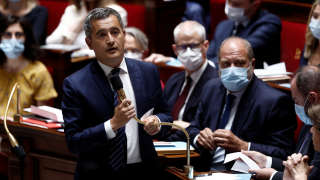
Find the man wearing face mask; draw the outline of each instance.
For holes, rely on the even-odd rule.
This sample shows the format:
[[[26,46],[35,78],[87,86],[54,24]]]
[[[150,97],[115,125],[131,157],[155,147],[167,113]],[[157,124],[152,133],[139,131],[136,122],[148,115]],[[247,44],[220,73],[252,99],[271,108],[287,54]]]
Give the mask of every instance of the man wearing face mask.
[[[256,61],[256,68],[263,68],[263,61],[267,62],[268,64],[272,64],[280,62],[280,43],[281,23],[280,19],[276,16],[266,11],[260,9],[261,0],[226,0],[225,10],[228,20],[223,21],[217,25],[213,39],[210,44],[208,51],[208,59],[214,59],[215,62],[218,61],[217,57],[219,48],[223,40],[229,37],[233,36],[237,36],[245,39],[249,41],[253,49],[255,55]]]
[[[293,146],[293,137],[296,126],[296,122],[293,102],[287,95],[269,86],[256,77],[253,72],[255,63],[255,60],[252,48],[249,42],[239,37],[231,37],[222,42],[219,52],[219,70],[220,78],[210,80],[203,89],[198,109],[195,117],[188,129],[192,141],[201,154],[199,166],[199,170],[207,170],[212,169],[224,171],[225,167],[223,163],[225,154],[232,152],[238,152],[244,150],[253,150],[284,159],[290,153]]]
[[[310,118],[306,115],[305,110],[312,104],[319,104],[320,90],[320,71],[319,67],[315,66],[305,66],[294,77],[291,82],[291,91],[292,97],[295,102],[295,109],[296,113],[299,118],[304,124],[301,129],[294,153],[300,153],[303,155],[308,155],[310,164],[312,164],[315,157],[320,157],[320,152],[315,152],[312,141],[312,135],[310,132],[312,125]],[[257,179],[266,179],[279,180],[283,179],[283,172],[284,168],[282,164],[283,159],[267,156],[263,154],[253,151],[246,151],[242,152],[252,159],[258,164],[261,169],[252,171],[257,174]],[[318,171],[315,167],[311,172],[309,179],[317,179],[320,177],[315,175]]]
[[[134,59],[139,60],[143,60],[146,56],[148,53],[148,39],[146,35],[140,30],[138,28],[132,27],[129,27],[125,28],[126,35],[125,36],[125,46],[124,44],[125,52],[125,57]]]
[[[178,60],[184,65],[186,71],[175,73],[167,82],[164,91],[164,95],[172,111],[172,115],[175,124],[179,125],[185,128],[189,126],[191,121],[195,115],[202,89],[207,81],[213,78],[217,78],[218,76],[217,70],[213,62],[206,60],[206,54],[209,42],[206,39],[206,33],[204,27],[196,21],[184,21],[176,26],[174,30],[174,36],[175,44],[172,45],[173,50],[177,56]],[[180,131],[175,131],[166,140],[172,141],[185,140],[185,135]]]

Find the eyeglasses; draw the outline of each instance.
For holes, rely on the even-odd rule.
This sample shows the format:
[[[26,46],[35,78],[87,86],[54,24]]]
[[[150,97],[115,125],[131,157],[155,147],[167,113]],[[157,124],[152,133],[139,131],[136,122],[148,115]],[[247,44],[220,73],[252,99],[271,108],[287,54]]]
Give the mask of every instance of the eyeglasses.
[[[186,51],[188,47],[192,50],[194,50],[199,49],[200,45],[204,42],[203,41],[199,43],[193,43],[180,45],[176,45],[176,47],[177,51],[181,51],[182,52]]]
[[[22,39],[20,38],[24,37],[24,33],[22,32],[14,32],[16,33],[8,32],[4,32],[2,35],[3,38],[6,39],[11,39],[13,36],[14,35],[16,39]]]

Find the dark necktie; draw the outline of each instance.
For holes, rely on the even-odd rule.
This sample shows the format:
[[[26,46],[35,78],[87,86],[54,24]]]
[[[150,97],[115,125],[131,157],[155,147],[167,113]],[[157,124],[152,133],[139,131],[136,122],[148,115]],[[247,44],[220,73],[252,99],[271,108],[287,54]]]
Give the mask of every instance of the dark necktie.
[[[181,94],[178,98],[176,102],[173,107],[172,112],[172,114],[173,120],[177,120],[178,118],[179,113],[186,100],[187,97],[191,86],[192,81],[191,77],[188,76],[187,78],[187,82],[186,85],[183,90]]]
[[[218,129],[224,129],[228,122],[229,121],[230,113],[232,109],[233,102],[235,98],[235,96],[231,94],[228,94],[226,100],[225,108],[219,123],[219,125]]]
[[[239,33],[243,30],[244,26],[240,23],[241,24],[235,25],[235,26],[233,30],[232,36],[233,35],[234,36],[239,35]]]
[[[118,171],[124,167],[125,167],[126,163],[127,155],[127,146],[125,130],[125,125],[117,130],[116,135],[117,136],[110,140],[109,141],[109,163],[114,171]],[[111,76],[119,76],[119,73],[120,69],[118,68],[114,68],[111,72]],[[114,107],[118,104],[117,95],[117,94],[114,90]]]

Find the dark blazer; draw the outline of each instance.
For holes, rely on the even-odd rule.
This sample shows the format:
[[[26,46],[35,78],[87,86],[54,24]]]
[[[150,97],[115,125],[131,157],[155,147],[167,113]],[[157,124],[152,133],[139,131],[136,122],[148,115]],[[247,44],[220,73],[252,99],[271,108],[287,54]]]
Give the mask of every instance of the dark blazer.
[[[84,179],[87,177],[99,177],[99,175],[105,176],[109,173],[113,173],[111,166],[107,161],[108,157],[107,151],[109,147],[108,140],[104,126],[104,122],[112,118],[114,111],[113,100],[114,102],[113,92],[103,71],[96,60],[95,60],[82,69],[68,77],[64,80],[63,87],[62,112],[64,117],[66,138],[68,146],[71,152],[77,154],[78,158],[75,179],[79,178]],[[126,58],[125,60],[127,65],[128,71],[133,88],[137,107],[137,117],[139,118],[150,109],[154,107],[154,112],[162,122],[173,122],[166,101],[164,101],[158,72],[156,67],[152,64],[138,61]],[[154,163],[157,156],[152,140],[153,137],[147,134],[143,129],[143,125],[139,124],[138,127],[139,143],[141,158],[144,163]],[[170,128],[166,126],[162,126],[161,131],[156,135],[160,137],[165,135]]]
[[[231,130],[234,134],[243,140],[251,143],[250,150],[258,151],[271,156],[279,157],[284,159],[288,154],[292,152],[294,131],[296,127],[296,120],[293,102],[289,96],[267,85],[255,76],[254,76],[241,98],[238,107]],[[200,133],[200,131],[207,127],[214,131],[218,128],[219,119],[220,119],[225,102],[226,90],[220,79],[217,78],[209,81],[204,88],[199,106],[195,119],[187,129],[190,134],[192,142],[194,142],[194,138]],[[199,150],[201,155],[198,169],[209,170],[212,159],[212,156],[209,151],[201,148]]]
[[[200,100],[201,91],[202,91],[205,84],[211,79],[216,78],[218,77],[218,73],[217,69],[209,64],[207,64],[207,66],[193,90],[187,103],[185,109],[183,116],[183,120],[187,122],[191,122],[193,119],[196,113],[197,108]],[[167,82],[164,89],[164,95],[165,99],[167,99],[169,107],[170,107],[171,111],[173,107],[179,96],[179,92],[180,92],[185,80],[185,71],[181,72],[180,72],[173,74]],[[167,136],[166,140],[171,141],[180,141],[185,140],[185,135],[180,131],[175,132],[177,133],[172,133],[168,138]]]
[[[250,20],[248,25],[241,31],[236,35],[249,41],[253,49],[256,59],[257,59],[255,67],[258,68],[263,68],[263,61],[265,61],[269,64],[272,64],[280,62],[280,45],[281,23],[280,18],[266,11],[261,11],[257,12],[255,16]],[[235,26],[235,22],[229,19],[221,22],[217,25],[214,36],[210,44],[207,54],[208,58],[215,59],[216,63],[219,49],[221,45],[222,41],[232,36],[232,32]]]
[[[296,153],[300,153],[304,155],[308,155],[309,156],[309,160],[312,161],[314,156],[315,151],[314,151],[312,139],[312,135],[310,132],[310,130],[312,126],[308,125],[303,125],[300,131],[299,136],[296,147],[294,152]],[[282,162],[283,160],[278,158],[272,157],[272,168],[276,169],[277,170],[282,170],[280,171],[279,171],[273,176],[272,180],[282,180],[283,178],[283,172],[280,172],[283,171],[284,171],[284,165],[283,167]]]

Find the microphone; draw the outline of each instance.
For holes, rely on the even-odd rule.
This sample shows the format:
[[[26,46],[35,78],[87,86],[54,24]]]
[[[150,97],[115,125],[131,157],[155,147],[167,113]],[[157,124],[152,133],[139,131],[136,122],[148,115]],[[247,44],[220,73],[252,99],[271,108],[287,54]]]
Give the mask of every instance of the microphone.
[[[19,159],[22,160],[25,158],[26,154],[22,146],[20,146],[15,138],[10,132],[7,126],[7,117],[8,111],[13,95],[15,91],[15,90],[20,88],[18,84],[19,83],[15,83],[12,90],[10,95],[8,101],[5,112],[4,119],[4,127],[9,139],[11,146],[11,151],[15,154],[16,154]],[[17,105],[18,109],[18,110],[19,111],[19,105]],[[18,92],[18,96],[19,98],[19,94]],[[17,101],[19,102],[18,98]]]
[[[184,166],[184,170],[187,175],[189,179],[193,179],[193,166],[190,165],[190,138],[188,133],[185,128],[182,127],[173,123],[165,122],[160,122],[161,127],[163,125],[168,126],[175,127],[183,131],[187,139],[186,147],[187,151],[186,153],[187,159],[187,165]],[[123,85],[121,80],[119,76],[111,76],[110,81],[112,85],[114,90],[116,90],[121,103],[126,97],[125,93],[123,89]],[[134,119],[139,123],[144,125],[146,123],[142,121],[135,116]]]

